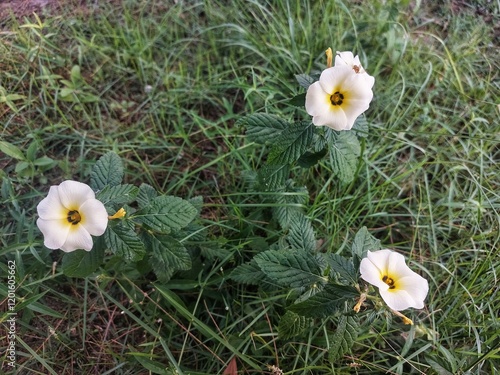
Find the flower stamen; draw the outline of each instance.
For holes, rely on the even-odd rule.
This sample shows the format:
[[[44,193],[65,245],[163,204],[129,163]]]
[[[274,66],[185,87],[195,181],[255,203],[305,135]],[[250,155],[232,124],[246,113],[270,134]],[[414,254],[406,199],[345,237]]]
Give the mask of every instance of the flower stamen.
[[[336,92],[330,96],[330,101],[332,105],[340,105],[342,104],[344,99],[344,95],[338,91]]]
[[[386,275],[384,275],[382,279],[383,282],[389,286],[389,289],[394,289],[396,288],[395,283],[393,279]]]
[[[81,220],[81,216],[77,210],[72,210],[68,212],[67,218],[68,222],[72,224],[73,225],[77,225]]]

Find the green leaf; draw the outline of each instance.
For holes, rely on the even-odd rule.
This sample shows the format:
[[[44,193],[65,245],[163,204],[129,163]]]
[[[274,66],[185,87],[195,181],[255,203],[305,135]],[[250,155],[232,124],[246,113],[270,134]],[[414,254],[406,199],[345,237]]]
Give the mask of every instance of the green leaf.
[[[359,293],[354,287],[336,284],[328,284],[320,291],[306,300],[292,305],[288,308],[292,311],[298,314],[308,317],[324,317],[329,316],[344,310],[346,301],[359,297]]]
[[[76,65],[74,65],[71,70],[70,76],[71,78],[72,83],[76,84],[82,81],[81,71],[80,66]]]
[[[300,86],[306,89],[308,89],[310,85],[316,81],[316,79],[306,74],[296,74],[295,77]]]
[[[142,209],[149,205],[153,199],[157,197],[158,195],[157,191],[151,186],[147,184],[144,183],[139,186],[139,191],[136,198],[139,208]]]
[[[328,149],[324,148],[323,149],[317,152],[307,152],[302,155],[298,160],[298,165],[303,168],[309,168],[314,166],[315,165],[328,154]]]
[[[19,160],[25,160],[26,158],[21,150],[16,146],[8,142],[2,141],[0,141],[0,151],[13,158]]]
[[[308,324],[311,320],[303,316],[297,314],[291,311],[287,311],[281,318],[279,322],[278,329],[278,335],[280,339],[289,339],[297,336],[301,334],[308,326]]]
[[[288,100],[288,104],[293,106],[303,108],[305,105],[305,101],[306,93],[301,93],[297,95]]]
[[[93,248],[91,251],[79,250],[64,254],[62,261],[62,270],[65,275],[71,277],[78,277],[83,278],[89,276],[97,270],[104,260],[104,246],[100,246],[95,243]]]
[[[132,202],[138,194],[138,189],[135,185],[125,184],[123,185],[109,186],[109,185],[105,187],[97,194],[97,198],[105,205],[110,204],[123,205]]]
[[[122,162],[119,156],[113,152],[109,152],[102,156],[95,164],[91,174],[91,187],[95,190],[99,190],[103,189],[107,185],[113,186],[120,185],[123,178],[124,170]]]
[[[161,363],[156,361],[150,360],[150,359],[146,357],[151,355],[149,354],[144,354],[140,353],[134,354],[135,353],[130,353],[140,364],[143,368],[155,374],[165,375],[168,369],[165,365]]]
[[[114,254],[123,257],[125,261],[129,262],[138,261],[144,257],[145,253],[144,245],[133,229],[122,223],[119,223],[115,225],[109,225],[104,235],[104,237],[106,244]]]
[[[330,337],[329,360],[332,363],[336,363],[338,359],[350,350],[357,339],[358,336],[359,326],[358,320],[356,316],[348,316],[344,315],[340,317],[340,318],[334,334]]]
[[[229,276],[231,280],[233,280],[239,283],[254,285],[259,285],[263,282],[269,281],[266,275],[260,268],[256,261],[253,258],[250,262],[242,264],[234,269]]]
[[[361,137],[359,138],[364,138],[368,137],[369,128],[368,123],[365,116],[361,116],[356,119],[356,120],[351,130],[355,132],[356,136]]]
[[[290,172],[290,167],[287,163],[286,165],[267,165],[258,170],[257,178],[259,185],[263,191],[275,191],[279,189],[284,187]]]
[[[182,243],[171,237],[166,235],[157,235],[157,236],[149,234],[149,242],[151,245],[152,253],[150,259],[150,263],[153,268],[153,270],[161,282],[167,282],[176,270],[189,270],[192,265],[191,257]]]
[[[280,164],[291,164],[297,161],[306,151],[313,139],[314,131],[315,126],[311,122],[301,121],[293,124],[286,128],[276,140],[268,158],[268,164],[273,165]]]
[[[64,319],[64,315],[63,315],[57,311],[41,303],[37,302],[32,302],[34,303],[29,304],[26,308],[38,314],[51,316],[60,319]]]
[[[273,213],[283,229],[289,228],[291,218],[299,212],[301,213],[302,207],[300,206],[307,204],[309,197],[308,190],[304,187],[295,187],[292,180],[288,180],[285,187],[281,193],[276,196],[276,200],[277,206],[273,208]]]
[[[45,167],[53,165],[57,164],[56,163],[52,158],[45,156],[44,156],[34,160],[33,164],[38,167]]]
[[[334,174],[343,182],[347,183],[351,182],[354,178],[358,162],[358,158],[361,152],[361,148],[358,140],[354,133],[349,131],[344,131],[337,133],[330,129],[326,129],[329,134],[330,158]]]
[[[292,248],[302,250],[308,253],[312,253],[316,252],[316,241],[314,232],[310,220],[302,213],[297,211],[290,215],[289,230],[286,238]]]
[[[261,144],[275,143],[276,140],[284,129],[288,128],[289,123],[277,116],[263,113],[257,113],[244,117],[237,121],[236,125],[246,126],[246,134],[249,141]]]
[[[355,236],[352,246],[351,250],[353,257],[357,257],[357,259],[361,259],[365,257],[368,250],[373,251],[380,250],[381,248],[380,240],[377,239],[371,235],[368,231],[367,227],[364,226],[359,230]]]
[[[172,231],[176,231],[188,225],[197,215],[198,211],[192,204],[187,201],[177,197],[171,196],[158,196],[150,201],[150,204],[134,215],[134,218],[146,225],[154,231],[166,234],[170,233]]]
[[[352,261],[338,254],[329,253],[331,254],[325,254],[325,259],[330,267],[332,271],[336,272],[339,276],[350,283],[357,284],[358,277],[357,273]]]
[[[256,262],[261,269],[267,276],[275,281],[281,286],[295,288],[308,288],[317,283],[323,284],[326,280],[322,275],[322,271],[317,257],[304,252],[294,251],[282,251],[270,250],[259,254],[254,258]]]

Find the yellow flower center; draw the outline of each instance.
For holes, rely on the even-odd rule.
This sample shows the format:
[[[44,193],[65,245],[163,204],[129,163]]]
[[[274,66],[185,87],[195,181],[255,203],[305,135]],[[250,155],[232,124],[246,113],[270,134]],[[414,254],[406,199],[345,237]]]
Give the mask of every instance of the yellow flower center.
[[[390,277],[386,275],[385,274],[381,280],[389,286],[389,289],[394,289],[396,288],[394,280]]]
[[[82,220],[81,216],[77,210],[72,210],[68,212],[67,217],[68,222],[72,224],[72,225],[76,225]]]
[[[337,106],[335,105],[340,105],[342,104],[344,99],[344,95],[338,91],[336,92],[330,96],[330,101],[332,105]]]

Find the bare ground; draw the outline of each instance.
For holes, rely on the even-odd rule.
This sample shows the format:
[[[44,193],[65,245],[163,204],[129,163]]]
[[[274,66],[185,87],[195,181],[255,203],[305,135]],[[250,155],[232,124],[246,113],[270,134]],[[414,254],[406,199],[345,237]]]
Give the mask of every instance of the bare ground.
[[[8,17],[12,14],[16,17],[22,17],[27,16],[35,12],[43,12],[44,10],[48,10],[56,8],[60,5],[60,0],[7,0],[1,2],[0,7],[0,21]]]

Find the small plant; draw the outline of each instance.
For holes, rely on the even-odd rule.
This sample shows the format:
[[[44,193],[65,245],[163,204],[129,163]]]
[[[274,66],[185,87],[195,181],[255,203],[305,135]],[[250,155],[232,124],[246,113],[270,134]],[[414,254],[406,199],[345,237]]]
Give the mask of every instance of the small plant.
[[[37,141],[32,141],[28,147],[25,154],[20,148],[13,144],[5,141],[0,141],[0,151],[11,157],[17,161],[15,168],[15,172],[20,179],[31,180],[37,177],[40,181],[43,184],[47,183],[47,179],[43,174],[58,165],[57,162],[47,156],[37,156],[39,152],[39,146]]]
[[[269,250],[259,253],[251,260],[235,269],[230,276],[233,280],[246,284],[264,285],[286,292],[286,311],[281,318],[278,329],[280,337],[287,339],[301,335],[314,319],[320,319],[326,328],[326,321],[334,319],[336,323],[335,331],[329,332],[329,359],[333,362],[350,350],[362,329],[361,316],[370,311],[362,307],[367,299],[375,301],[374,307],[379,306],[378,297],[369,294],[369,286],[359,278],[378,287],[382,298],[393,313],[401,317],[406,325],[414,322],[399,312],[410,307],[423,308],[428,291],[428,282],[407,267],[402,255],[382,247],[379,240],[370,235],[366,227],[361,228],[354,237],[349,256],[323,251],[318,246],[311,220],[296,206],[288,204],[295,184],[290,174],[294,167],[310,168],[326,156],[340,184],[352,183],[356,175],[361,151],[359,138],[366,136],[368,129],[366,121],[354,122],[368,107],[373,95],[371,89],[375,81],[362,67],[358,57],[349,52],[338,52],[332,68],[332,49],[327,49],[327,67],[316,82],[313,76],[297,75],[298,83],[308,90],[305,97],[305,109],[312,116],[312,122],[304,121],[290,123],[276,116],[268,114],[253,114],[242,119],[239,123],[245,127],[248,140],[270,147],[266,165],[258,170],[255,189],[274,193],[275,203],[284,205],[272,211],[285,233]]]
[[[38,204],[38,226],[44,235],[45,246],[52,249],[61,249],[68,253],[63,256],[62,267],[64,274],[74,277],[85,277],[91,275],[102,265],[107,251],[120,258],[127,264],[136,263],[146,259],[147,265],[142,267],[143,272],[153,271],[160,281],[166,282],[176,270],[186,270],[191,268],[191,257],[183,242],[195,232],[200,232],[204,229],[194,223],[202,203],[201,197],[187,200],[172,196],[159,194],[151,185],[143,184],[138,187],[128,184],[122,184],[124,169],[120,159],[115,153],[111,152],[106,154],[97,161],[92,171],[90,185],[74,181],[64,181],[60,185],[51,187],[48,196]],[[97,237],[94,241],[90,235]]]

